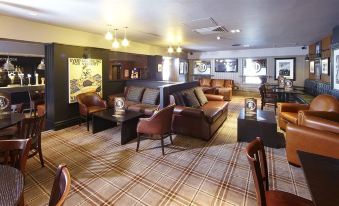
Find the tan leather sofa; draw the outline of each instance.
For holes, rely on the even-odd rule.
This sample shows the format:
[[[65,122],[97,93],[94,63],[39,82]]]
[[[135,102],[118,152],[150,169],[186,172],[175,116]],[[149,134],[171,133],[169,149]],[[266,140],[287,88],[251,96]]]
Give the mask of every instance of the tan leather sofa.
[[[298,121],[299,125],[288,123],[286,129],[286,150],[288,162],[293,165],[300,166],[300,163],[297,152],[299,150],[331,157],[339,158],[339,113],[335,112],[324,112],[304,111],[300,111],[298,115]]]
[[[217,79],[201,78],[199,81],[200,86],[204,89],[202,90],[209,90],[214,89],[216,95],[222,95],[226,101],[231,101],[232,97],[232,90],[234,85],[234,81],[233,80],[225,79]]]
[[[336,98],[330,95],[324,94],[322,94],[313,99],[311,103],[309,105],[305,104],[291,103],[278,103],[278,116],[279,126],[282,130],[286,130],[286,126],[288,122],[289,123],[298,124],[298,112],[303,110],[314,111],[322,111],[335,112],[339,112],[339,103],[336,99]]]
[[[130,111],[134,111],[143,113],[147,116],[151,116],[154,112],[159,106],[159,94],[160,96],[159,90],[155,89],[145,88],[141,87],[136,87],[141,89],[139,91],[140,93],[139,97],[140,96],[137,100],[131,101],[133,100],[128,100],[127,96],[129,91],[130,93],[130,89],[136,86],[126,86],[123,93],[109,95],[107,99],[108,106],[111,108],[114,108],[114,102],[116,97],[122,97],[126,100],[124,101],[125,105],[125,109]],[[158,91],[158,97],[156,97],[156,100],[152,103],[145,103],[144,100],[146,99],[150,99],[153,94],[146,92],[147,89],[149,90]]]
[[[222,124],[227,118],[228,110],[228,102],[224,101],[224,97],[220,95],[209,94],[205,94],[209,102],[198,108],[194,108],[188,107],[182,104],[178,99],[179,94],[175,94],[170,97],[172,103],[176,103],[177,106],[175,107],[173,115],[172,127],[172,131],[177,134],[180,134],[200,138],[205,140],[209,140],[215,133]]]

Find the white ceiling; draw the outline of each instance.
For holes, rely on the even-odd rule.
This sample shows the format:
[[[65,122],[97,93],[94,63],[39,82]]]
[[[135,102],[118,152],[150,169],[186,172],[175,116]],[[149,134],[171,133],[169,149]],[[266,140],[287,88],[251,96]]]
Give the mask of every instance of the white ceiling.
[[[111,24],[117,28],[128,27],[128,38],[133,41],[162,46],[177,45],[179,41],[184,48],[191,50],[210,51],[234,49],[239,49],[239,47],[232,47],[231,44],[248,44],[253,48],[261,48],[295,46],[307,45],[316,41],[331,33],[333,27],[339,24],[339,0],[24,0],[0,0],[0,14],[18,17],[35,21],[72,28],[104,35],[107,29],[107,24]],[[218,25],[223,26],[228,30],[235,29],[241,29],[239,34],[225,33],[221,34],[222,40],[216,40],[216,34],[202,35],[192,31],[194,20],[209,18],[213,18]],[[122,28],[117,35],[123,37]]]

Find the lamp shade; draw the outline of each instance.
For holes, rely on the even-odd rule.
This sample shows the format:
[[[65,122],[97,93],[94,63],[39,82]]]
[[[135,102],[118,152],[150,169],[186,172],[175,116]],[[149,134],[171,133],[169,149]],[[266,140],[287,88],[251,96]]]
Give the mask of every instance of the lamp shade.
[[[44,59],[42,59],[40,64],[38,65],[37,70],[45,70],[45,68]]]
[[[9,71],[14,70],[14,65],[10,62],[9,57],[8,57],[5,64],[4,65],[3,64],[4,70],[8,70]]]

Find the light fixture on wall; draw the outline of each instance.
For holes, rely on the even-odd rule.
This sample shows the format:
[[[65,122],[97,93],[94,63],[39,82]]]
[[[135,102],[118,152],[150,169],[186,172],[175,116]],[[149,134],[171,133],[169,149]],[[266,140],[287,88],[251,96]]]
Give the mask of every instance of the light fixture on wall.
[[[9,55],[4,65],[3,66],[4,70],[5,70],[9,71],[14,70],[14,65],[10,62]]]
[[[113,36],[111,32],[111,25],[107,25],[108,29],[107,27],[107,31],[105,35],[105,39],[108,40],[112,40],[113,38]]]
[[[172,46],[171,45],[168,49],[168,53],[170,53],[170,54],[174,52],[174,50]]]
[[[126,47],[129,46],[129,40],[127,38],[127,34],[126,36],[127,30],[128,27],[125,27],[124,30],[124,39],[122,41],[122,46]]]
[[[38,65],[37,70],[45,70],[45,66],[44,59],[42,59],[40,64]]]
[[[115,48],[119,48],[120,45],[118,41],[116,36],[117,32],[118,29],[114,29],[114,40],[112,44],[112,47]]]
[[[178,53],[181,53],[182,51],[182,49],[179,45],[176,49],[177,54]]]

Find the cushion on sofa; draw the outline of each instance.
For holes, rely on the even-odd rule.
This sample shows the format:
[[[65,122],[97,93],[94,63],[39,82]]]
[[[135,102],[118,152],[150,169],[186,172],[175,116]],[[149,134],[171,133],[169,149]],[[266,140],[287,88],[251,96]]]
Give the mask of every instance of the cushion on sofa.
[[[224,87],[224,80],[222,79],[213,79],[211,83],[212,87],[218,87],[216,88],[220,87]]]
[[[184,97],[184,92],[182,91],[178,92],[176,92],[172,94],[174,98],[176,106],[177,105],[182,106],[186,106],[185,100]]]
[[[200,103],[196,96],[194,92],[194,89],[189,89],[184,92],[184,96],[185,104],[190,107],[196,108],[200,107]]]
[[[144,91],[144,88],[142,87],[136,87],[132,86],[130,87],[129,87],[126,97],[127,100],[136,102],[140,102],[141,99]]]
[[[194,89],[194,92],[201,106],[202,106],[208,102],[208,100],[203,91],[201,87],[198,87]]]
[[[200,82],[200,86],[205,87],[211,87],[211,83],[210,85],[211,81],[211,79],[206,78],[202,78],[198,81]]]
[[[146,88],[143,95],[142,100],[142,104],[147,104],[156,105],[157,101],[158,101],[159,95],[160,93],[158,89],[154,89]]]

